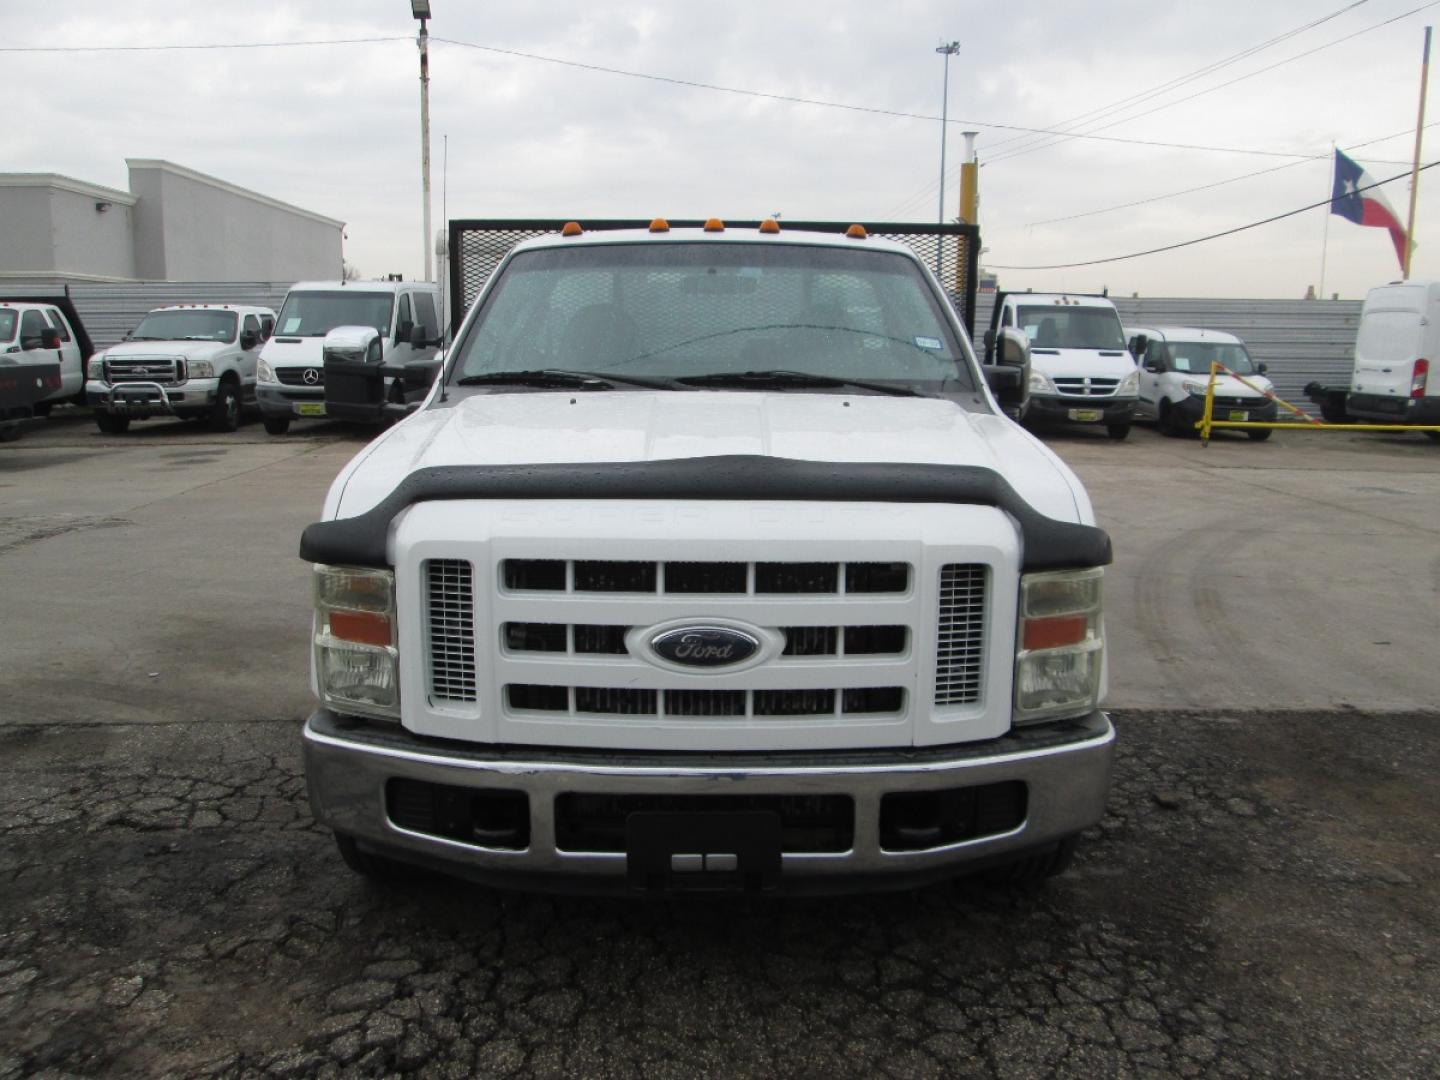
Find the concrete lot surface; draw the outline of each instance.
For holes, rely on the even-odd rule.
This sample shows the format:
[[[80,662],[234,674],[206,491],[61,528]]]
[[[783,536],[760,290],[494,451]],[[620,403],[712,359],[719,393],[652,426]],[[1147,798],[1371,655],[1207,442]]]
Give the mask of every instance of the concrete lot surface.
[[[330,425],[297,425],[289,439],[269,439],[255,424],[230,437],[175,423],[139,424],[126,438],[101,438],[84,418],[61,417],[0,454],[0,1075],[336,1075],[346,1073],[625,1075],[1433,1075],[1440,1067],[1440,800],[1436,702],[1440,695],[1440,448],[1418,437],[1281,434],[1265,445],[1224,436],[1205,449],[1139,429],[1121,445],[1083,431],[1046,437],[1082,475],[1117,546],[1106,603],[1121,754],[1110,809],[1068,874],[1035,893],[962,885],[843,900],[628,903],[496,893],[433,877],[382,890],[350,875],[307,813],[296,731],[307,710],[308,573],[295,555],[299,530],[316,516],[328,482],[364,437]]]

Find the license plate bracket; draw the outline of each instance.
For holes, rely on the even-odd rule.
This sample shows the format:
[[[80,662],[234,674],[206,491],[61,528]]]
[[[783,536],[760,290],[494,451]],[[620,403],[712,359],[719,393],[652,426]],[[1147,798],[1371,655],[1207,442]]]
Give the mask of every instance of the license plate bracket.
[[[646,891],[760,891],[776,888],[781,870],[781,819],[774,811],[703,811],[699,812],[634,812],[626,818],[627,874],[631,888]]]
[[[1249,420],[1249,411],[1233,409],[1228,411],[1228,420],[1232,422],[1244,422]]]

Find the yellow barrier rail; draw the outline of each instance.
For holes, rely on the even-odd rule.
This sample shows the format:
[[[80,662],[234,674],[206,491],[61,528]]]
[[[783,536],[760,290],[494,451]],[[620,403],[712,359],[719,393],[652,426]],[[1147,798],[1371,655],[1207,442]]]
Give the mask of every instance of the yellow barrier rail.
[[[1298,431],[1440,432],[1440,425],[1374,424],[1329,424],[1316,419],[1292,404],[1281,399],[1272,391],[1260,387],[1216,361],[1212,361],[1206,392],[1202,417],[1196,424],[1203,445],[1207,447],[1212,429],[1268,430],[1279,429]],[[1213,414],[1216,379],[1222,372],[1301,419],[1303,423],[1291,421],[1251,421],[1215,420]]]

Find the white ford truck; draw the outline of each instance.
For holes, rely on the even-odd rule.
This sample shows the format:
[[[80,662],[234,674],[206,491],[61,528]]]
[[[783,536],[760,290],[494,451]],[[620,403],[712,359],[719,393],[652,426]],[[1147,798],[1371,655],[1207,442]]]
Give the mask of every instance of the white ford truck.
[[[1024,396],[1024,369],[981,366],[938,284],[911,248],[851,230],[840,235],[746,228],[671,229],[659,220],[649,229],[566,233],[523,242],[502,261],[467,314],[427,399],[346,465],[300,545],[314,576],[312,687],[320,701],[303,734],[310,802],[352,869],[381,877],[418,864],[501,884],[593,890],[843,890],[903,886],[987,866],[1016,880],[1063,870],[1079,834],[1103,814],[1115,733],[1100,704],[1107,688],[1101,580],[1112,550],[1073,471],[1000,410]]]

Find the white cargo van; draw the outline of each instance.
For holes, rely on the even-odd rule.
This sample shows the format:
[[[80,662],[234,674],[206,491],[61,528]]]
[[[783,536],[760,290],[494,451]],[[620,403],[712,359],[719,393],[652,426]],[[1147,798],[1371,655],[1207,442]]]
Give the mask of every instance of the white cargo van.
[[[1125,333],[1113,303],[1105,297],[1065,294],[1003,293],[998,296],[986,338],[988,364],[996,331],[1009,327],[1021,329],[1031,341],[1031,364],[1028,401],[1020,418],[1026,422],[1053,421],[1104,425],[1111,438],[1122,439],[1128,435],[1137,402],[1138,370],[1126,347]]]
[[[1203,413],[1212,362],[1218,362],[1240,379],[1222,373],[1216,378],[1213,401],[1214,420],[1274,422],[1278,408],[1267,392],[1273,392],[1273,385],[1265,375],[1266,364],[1254,362],[1241,338],[1221,331],[1180,327],[1134,328],[1128,329],[1130,351],[1140,365],[1137,416],[1155,421],[1162,434],[1177,436],[1194,434]],[[1249,429],[1245,432],[1252,441],[1265,441],[1271,436],[1271,429]]]
[[[293,419],[326,416],[323,351],[326,334],[338,327],[374,327],[382,346],[382,364],[401,365],[432,358],[442,339],[438,316],[439,286],[435,283],[383,281],[299,282],[289,290],[281,310],[274,335],[260,355],[258,397],[267,433],[283,436]],[[396,392],[398,402],[404,393],[389,379],[386,386]]]
[[[1431,367],[1440,359],[1440,281],[1393,282],[1370,290],[1364,303],[1354,353],[1354,361],[1349,388],[1325,387],[1314,381],[1304,388],[1308,397],[1321,406],[1323,416],[1334,423],[1348,419],[1395,424],[1440,425],[1440,384],[1430,378]],[[1440,438],[1440,432],[1425,432],[1433,438]]]

